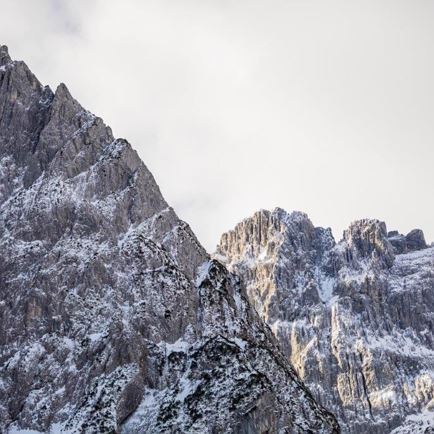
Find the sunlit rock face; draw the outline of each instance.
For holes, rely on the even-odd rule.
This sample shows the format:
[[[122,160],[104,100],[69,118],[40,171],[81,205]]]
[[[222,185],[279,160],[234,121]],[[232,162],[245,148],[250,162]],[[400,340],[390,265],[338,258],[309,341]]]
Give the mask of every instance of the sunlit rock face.
[[[6,47],[1,46],[0,54],[0,432],[137,433],[257,433],[304,432],[337,433],[339,429],[334,417],[317,403],[279,349],[275,338],[250,305],[242,284],[219,263],[210,259],[186,223],[180,220],[163,198],[153,177],[126,140],[115,138],[103,121],[80,106],[63,84],[54,92],[41,85],[24,63],[10,60]]]
[[[422,231],[416,229],[405,237],[397,232],[388,233],[383,222],[368,219],[357,221],[350,226],[339,243],[335,243],[330,230],[315,227],[306,215],[300,212],[288,213],[280,209],[272,211],[260,211],[240,223],[232,230],[222,235],[220,243],[214,256],[240,277],[244,284],[251,302],[273,331],[286,355],[319,402],[337,415],[344,433],[369,433],[409,432],[421,423],[434,425],[434,344],[433,338],[434,306],[434,248],[426,245]]]

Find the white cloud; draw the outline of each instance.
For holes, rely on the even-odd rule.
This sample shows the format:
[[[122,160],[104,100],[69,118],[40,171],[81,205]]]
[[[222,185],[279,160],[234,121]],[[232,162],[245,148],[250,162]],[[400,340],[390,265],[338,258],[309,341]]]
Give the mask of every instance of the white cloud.
[[[212,249],[221,233],[258,208],[280,207],[306,211],[317,225],[331,225],[337,236],[352,219],[373,216],[385,220],[390,228],[405,232],[416,226],[423,228],[429,241],[434,239],[434,206],[430,198],[434,183],[434,122],[434,61],[432,57],[434,4],[428,1],[300,1],[160,0],[94,1],[2,0],[0,42],[8,44],[13,58],[23,58],[42,81],[53,86],[63,80],[83,105],[104,118],[118,136],[126,137],[139,152],[161,186],[166,199],[193,228],[207,248]]]

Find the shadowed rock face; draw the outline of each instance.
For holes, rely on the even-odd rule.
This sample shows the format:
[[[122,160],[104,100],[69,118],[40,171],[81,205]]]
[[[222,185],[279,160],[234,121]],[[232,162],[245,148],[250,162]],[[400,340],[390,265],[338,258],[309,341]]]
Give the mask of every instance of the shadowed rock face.
[[[329,229],[316,228],[304,213],[296,212],[289,214],[279,208],[271,212],[261,211],[241,222],[234,229],[222,235],[215,257],[239,276],[246,286],[248,296],[258,312],[269,324],[292,364],[318,400],[338,416],[343,432],[354,433],[388,433],[395,429],[394,433],[409,433],[417,427],[434,425],[434,326],[434,248],[427,248],[422,232],[417,230],[404,237],[405,250],[398,249],[395,243],[398,233],[387,233],[385,223],[367,219],[355,222],[344,233],[343,240],[336,244]]]
[[[0,354],[0,432],[18,432],[24,428],[44,432],[129,433],[184,432],[194,433],[339,432],[334,417],[317,404],[279,349],[273,335],[250,306],[241,283],[217,262],[210,259],[186,223],[182,222],[164,200],[154,179],[127,141],[114,138],[110,129],[73,99],[65,86],[61,85],[53,92],[40,84],[24,63],[11,60],[3,45],[0,49]]]
[[[393,246],[395,252],[399,254],[406,253],[417,250],[421,250],[427,248],[424,236],[423,231],[419,229],[414,229],[404,236],[397,231],[393,231],[388,233],[388,237],[390,242]]]

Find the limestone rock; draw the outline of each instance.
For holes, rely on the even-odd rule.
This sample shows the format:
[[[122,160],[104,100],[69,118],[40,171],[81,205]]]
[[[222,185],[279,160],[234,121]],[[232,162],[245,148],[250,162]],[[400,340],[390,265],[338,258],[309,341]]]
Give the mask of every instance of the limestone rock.
[[[0,432],[135,433],[227,433],[300,432],[337,433],[339,428],[334,417],[317,403],[281,352],[273,335],[249,304],[243,285],[222,266],[211,260],[186,223],[180,220],[164,199],[152,175],[126,140],[115,138],[103,121],[83,108],[62,84],[54,91],[41,85],[24,63],[10,60],[3,45],[0,55],[0,325]]]
[[[417,250],[421,250],[428,247],[425,241],[424,234],[422,230],[418,229],[414,229],[404,236],[397,231],[392,231],[388,233],[388,239],[394,248],[394,252],[399,254]]]
[[[434,425],[432,409],[434,401],[434,248],[426,248],[420,232],[412,232],[410,248],[404,236],[405,250],[397,249],[395,240],[399,233],[387,233],[385,224],[377,220],[366,219],[355,222],[345,232],[342,240],[336,244],[330,230],[315,227],[304,213],[296,212],[289,214],[279,208],[272,211],[259,211],[222,236],[214,257],[223,263],[243,281],[252,304],[268,323],[297,372],[310,388],[317,400],[337,415],[343,432],[354,434],[370,433],[409,432],[422,420],[425,428]]]
[[[424,249],[427,248],[427,244],[426,244],[423,231],[419,229],[413,229],[413,230],[409,232],[406,236],[407,247],[409,251],[418,250]]]

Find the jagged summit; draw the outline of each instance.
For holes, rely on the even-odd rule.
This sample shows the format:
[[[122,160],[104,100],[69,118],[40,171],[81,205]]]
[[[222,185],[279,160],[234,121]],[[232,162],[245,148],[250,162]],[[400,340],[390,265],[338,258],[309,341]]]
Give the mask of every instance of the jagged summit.
[[[395,250],[398,254],[410,252],[411,251],[424,249],[428,247],[426,243],[423,231],[419,229],[414,229],[406,235],[402,235],[397,231],[393,231],[389,232],[388,237]]]
[[[347,230],[344,231],[343,240],[349,248],[347,252],[347,260],[351,261],[353,260],[357,261],[366,258],[376,257],[384,266],[391,267],[394,260],[394,250],[392,244],[388,241],[386,224],[376,219],[362,219],[352,223]]]
[[[387,232],[386,222],[371,218],[363,218],[352,222],[344,232],[339,244],[345,244],[356,255],[361,258],[376,255],[381,258],[385,266],[390,267],[393,263],[394,255],[427,248],[423,232],[419,229],[414,229],[405,236],[396,231]],[[302,233],[307,239],[312,238],[314,232],[327,233],[327,237],[333,246],[336,242],[330,228],[315,227],[307,214],[300,211],[289,212],[277,206],[272,210],[261,209],[237,224],[234,229],[222,234],[217,252],[221,251],[221,246],[226,243],[227,238],[242,237],[248,237],[244,240],[249,242],[245,245],[250,248],[250,241],[253,245],[267,241],[266,232],[270,226],[281,231],[288,231],[289,227],[293,228],[291,232],[293,237],[300,237]],[[258,239],[253,239],[256,233],[260,235]],[[247,227],[251,228],[248,230],[239,230]]]
[[[359,434],[368,432],[379,434],[411,432],[417,426],[434,427],[434,344],[432,313],[434,309],[434,248],[427,247],[421,230],[415,230],[404,236],[396,232],[388,233],[385,223],[375,219],[363,219],[353,222],[345,232],[342,240],[336,243],[330,230],[314,226],[305,214],[276,209],[272,211],[261,211],[246,219],[221,237],[215,256],[237,275],[246,286],[248,296],[260,315],[267,321],[292,364],[311,389],[317,399],[337,415],[344,433]]]
[[[339,433],[339,427],[334,417],[317,403],[281,352],[274,337],[248,302],[244,287],[219,263],[211,260],[186,223],[180,220],[164,199],[152,175],[126,140],[116,138],[102,120],[83,108],[61,83],[54,92],[42,85],[23,62],[14,61],[0,68],[0,323],[8,327],[0,327],[0,431],[5,433],[46,432],[83,433],[139,433],[302,432]]]
[[[73,99],[71,94],[65,83],[63,83],[63,82],[59,84],[56,89],[55,94],[59,99]]]
[[[8,47],[4,45],[0,45],[0,67],[6,65],[12,61],[9,55],[8,48]]]

